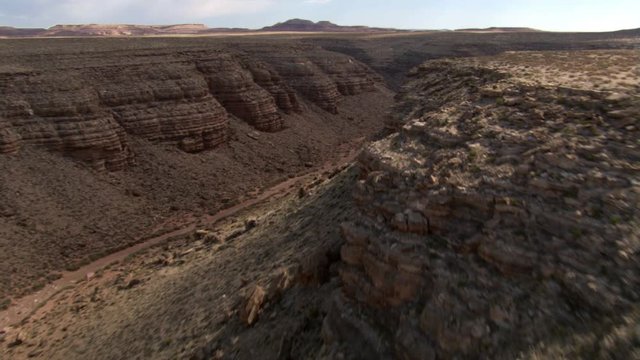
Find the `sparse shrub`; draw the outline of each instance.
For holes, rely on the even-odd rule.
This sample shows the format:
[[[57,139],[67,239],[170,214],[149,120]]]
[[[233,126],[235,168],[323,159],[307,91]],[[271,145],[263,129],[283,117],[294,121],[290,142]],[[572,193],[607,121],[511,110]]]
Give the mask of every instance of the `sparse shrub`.
[[[44,281],[38,281],[31,286],[31,291],[35,292],[36,291],[40,290],[44,288],[46,284]]]
[[[165,348],[170,346],[172,342],[172,339],[168,338],[167,338],[161,341],[161,348]]]
[[[595,154],[593,153],[585,153],[583,154],[582,155],[584,159],[591,161],[597,161],[597,158]]]
[[[591,217],[595,218],[596,219],[602,219],[603,215],[604,215],[603,211],[601,207],[593,207],[590,212]]]
[[[447,118],[436,118],[430,120],[434,125],[435,126],[440,127],[448,125],[449,122]]]
[[[470,148],[469,150],[468,157],[468,161],[471,162],[475,162],[479,157],[479,155],[477,149],[473,148]]]
[[[81,266],[77,263],[70,263],[66,265],[65,268],[66,271],[75,271],[79,269],[80,267]]]
[[[573,228],[572,230],[571,228],[571,233],[574,239],[579,239],[583,234],[581,229],[577,228]]]
[[[0,310],[6,310],[11,304],[11,300],[7,298],[2,298],[4,299],[0,299]]]
[[[571,198],[578,198],[579,193],[579,189],[576,187],[571,187],[566,193],[567,196]]]

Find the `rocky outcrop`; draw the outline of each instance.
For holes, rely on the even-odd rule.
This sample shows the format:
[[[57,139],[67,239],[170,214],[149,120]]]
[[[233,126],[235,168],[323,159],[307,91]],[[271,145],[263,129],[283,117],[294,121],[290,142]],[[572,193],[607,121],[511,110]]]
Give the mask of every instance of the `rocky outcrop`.
[[[2,131],[6,149],[16,151],[20,143],[28,143],[46,147],[52,150],[67,154],[84,161],[98,169],[116,170],[123,168],[130,156],[123,128],[115,121],[112,115],[100,106],[98,95],[75,74],[50,74],[26,73],[13,76],[3,76],[0,80],[0,88],[5,97],[0,105],[0,114],[4,119],[5,127]]]
[[[387,28],[376,28],[365,26],[343,26],[332,23],[328,21],[322,21],[314,22],[309,20],[299,19],[291,19],[284,22],[278,23],[272,26],[265,27],[261,29],[262,31],[275,32],[361,32],[378,32],[382,31],[387,32],[397,32],[398,30]]]
[[[195,152],[213,148],[223,143],[226,139],[227,117],[225,110],[209,93],[207,83],[195,70],[193,64],[168,63],[150,67],[142,65],[105,69],[93,75],[89,73],[84,76],[95,80],[95,88],[102,104],[112,113],[114,118],[128,134],[141,137],[153,141],[174,142],[184,151]]]
[[[286,80],[287,82],[303,96],[323,109],[332,113],[337,113],[340,96],[336,83],[328,76],[323,72],[311,61],[307,58],[299,56],[294,56],[287,54],[272,54],[268,60]]]
[[[316,55],[309,59],[335,82],[340,93],[346,96],[359,94],[364,92],[373,91],[375,83],[372,75],[373,71],[363,64],[349,57],[343,56],[331,56],[331,57]]]
[[[397,109],[396,133],[367,147],[359,160],[364,172],[354,194],[361,215],[341,225],[346,242],[341,251],[342,294],[337,294],[323,330],[333,341],[345,332],[360,339],[342,338],[384,358],[390,356],[403,359],[450,358],[510,358],[545,343],[567,341],[575,330],[595,334],[612,326],[640,300],[639,251],[640,217],[636,204],[640,201],[637,135],[639,130],[633,119],[640,104],[637,88],[613,85],[594,91],[569,82],[540,84],[529,80],[542,78],[535,72],[545,66],[564,68],[564,61],[577,61],[576,55],[535,64],[523,62],[532,73],[530,78],[520,78],[500,57],[482,64],[474,60],[431,61],[418,68]],[[584,68],[593,61],[593,56],[583,54]],[[617,56],[635,58],[629,52]]]
[[[119,170],[135,158],[127,146],[127,138],[133,135],[150,141],[174,144],[185,152],[197,152],[214,148],[226,142],[229,114],[240,118],[259,130],[273,132],[285,128],[283,113],[301,112],[298,92],[324,109],[336,113],[339,97],[374,90],[374,76],[365,66],[348,57],[311,46],[303,48],[310,51],[309,57],[301,54],[299,47],[280,45],[267,48],[246,44],[239,48],[190,49],[185,51],[165,50],[122,50],[100,53],[95,52],[62,54],[46,59],[29,55],[2,58],[7,65],[0,76],[0,88],[5,96],[0,103],[0,153],[16,152],[23,143],[43,146],[89,163],[97,169]]]
[[[300,104],[296,92],[292,89],[283,81],[278,73],[270,67],[263,63],[255,62],[247,59],[243,59],[243,63],[247,66],[253,77],[253,81],[272,95],[278,107],[283,111],[288,114],[301,111]]]
[[[204,74],[209,85],[210,91],[229,112],[241,118],[258,129],[264,131],[277,131],[283,128],[284,121],[278,112],[275,98],[266,90],[254,82],[251,72],[243,68],[236,58],[225,54],[221,54],[214,58],[198,60],[197,68]]]
[[[0,154],[9,153],[7,154],[15,153],[19,150],[20,144],[19,146],[20,139],[19,135],[11,128],[7,120],[3,118],[0,118]]]
[[[358,62],[352,58],[344,55],[322,50],[314,46],[303,46],[299,45],[281,49],[276,49],[257,47],[250,49],[250,53],[272,66],[290,86],[307,99],[333,114],[338,112],[338,103],[343,95],[353,95],[368,91],[373,91],[376,77],[373,72],[363,64]]]

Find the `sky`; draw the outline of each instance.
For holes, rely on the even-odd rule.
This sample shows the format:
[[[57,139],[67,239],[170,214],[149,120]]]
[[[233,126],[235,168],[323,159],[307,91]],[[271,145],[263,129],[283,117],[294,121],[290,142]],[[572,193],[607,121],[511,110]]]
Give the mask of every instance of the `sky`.
[[[506,26],[528,27],[553,31],[607,31],[640,27],[640,0],[447,0],[117,0],[0,0],[0,26],[31,27],[48,27],[57,24],[107,23],[150,24],[202,23],[212,27],[236,27],[259,28],[292,18],[301,18],[315,21],[326,20],[342,25],[362,25],[408,29],[451,29],[475,27]]]

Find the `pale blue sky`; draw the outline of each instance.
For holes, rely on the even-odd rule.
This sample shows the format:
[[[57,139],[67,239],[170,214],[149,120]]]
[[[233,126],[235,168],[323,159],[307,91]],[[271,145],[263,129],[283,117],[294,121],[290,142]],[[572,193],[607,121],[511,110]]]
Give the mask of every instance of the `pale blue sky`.
[[[524,26],[546,30],[569,31],[605,31],[640,27],[640,0],[488,0],[482,1],[460,0],[232,0],[0,0],[0,25],[27,27],[48,27],[55,24],[84,23],[128,23],[145,24],[204,23],[211,27],[243,27],[258,28],[291,18],[303,18],[316,21],[327,20],[343,25],[363,25],[412,29],[451,29],[469,27],[508,26]]]

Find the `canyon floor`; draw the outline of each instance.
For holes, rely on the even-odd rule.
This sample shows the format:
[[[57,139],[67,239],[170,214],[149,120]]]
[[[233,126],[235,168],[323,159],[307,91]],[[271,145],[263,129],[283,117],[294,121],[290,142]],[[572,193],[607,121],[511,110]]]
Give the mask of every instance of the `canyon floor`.
[[[640,37],[624,33],[437,33],[301,34],[185,38],[15,39],[0,41],[0,87],[6,95],[0,104],[0,358],[117,359],[129,358],[263,359],[618,358],[640,358],[639,173]]]

